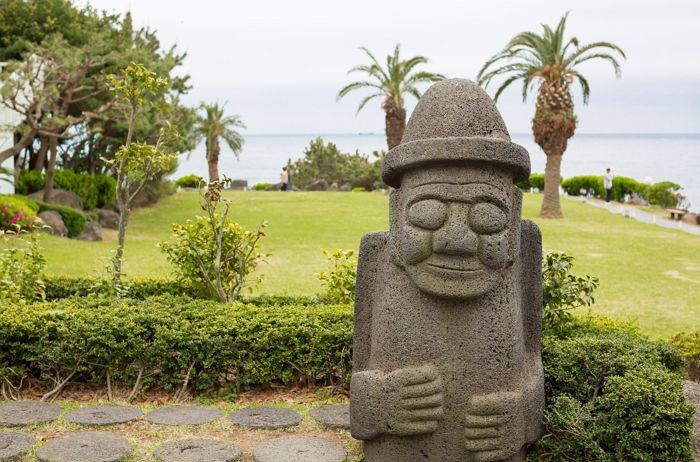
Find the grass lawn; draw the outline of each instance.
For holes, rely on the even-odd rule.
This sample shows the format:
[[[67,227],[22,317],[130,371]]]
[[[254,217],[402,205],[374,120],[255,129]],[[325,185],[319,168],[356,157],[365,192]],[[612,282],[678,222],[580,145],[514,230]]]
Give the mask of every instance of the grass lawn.
[[[524,217],[535,219],[542,229],[545,251],[564,251],[576,257],[575,273],[595,275],[602,281],[593,312],[621,319],[636,319],[643,330],[653,337],[666,338],[677,332],[700,328],[700,237],[679,231],[644,224],[583,204],[563,199],[563,207],[566,218],[562,220],[542,220],[536,218],[542,195],[525,194]],[[227,194],[233,201],[233,217],[247,227],[255,227],[264,220],[268,221],[267,235],[262,241],[264,251],[273,254],[261,268],[266,278],[257,291],[266,293],[311,295],[320,291],[320,285],[314,274],[327,266],[321,248],[357,248],[363,233],[388,229],[388,198],[380,193],[320,193],[304,192],[287,194],[266,192],[236,192]],[[155,244],[169,237],[171,223],[182,222],[198,213],[198,195],[194,192],[180,192],[150,209],[139,210],[133,215],[127,236],[125,266],[126,276],[170,275],[172,268]],[[42,238],[47,257],[49,274],[74,276],[106,274],[105,265],[116,244],[116,231],[105,231],[105,240],[100,243],[89,243],[46,236]]]

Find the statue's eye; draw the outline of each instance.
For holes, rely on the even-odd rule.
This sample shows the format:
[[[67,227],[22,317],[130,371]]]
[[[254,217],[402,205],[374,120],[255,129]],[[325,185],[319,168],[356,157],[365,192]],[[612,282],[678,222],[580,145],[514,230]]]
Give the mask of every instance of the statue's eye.
[[[485,203],[478,203],[472,206],[469,215],[469,224],[472,230],[478,234],[491,234],[499,232],[506,228],[508,219],[504,211],[499,207],[493,204],[484,202]]]
[[[435,230],[441,227],[447,218],[447,206],[442,202],[432,199],[427,199],[412,204],[408,211],[408,218],[411,224],[424,229]]]

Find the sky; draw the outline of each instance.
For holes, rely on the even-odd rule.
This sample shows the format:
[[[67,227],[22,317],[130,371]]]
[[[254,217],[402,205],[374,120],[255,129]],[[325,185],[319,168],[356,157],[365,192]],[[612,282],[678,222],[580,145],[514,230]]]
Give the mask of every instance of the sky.
[[[592,86],[589,106],[582,105],[579,86],[574,86],[578,133],[700,133],[700,1],[696,0],[497,0],[474,2],[463,0],[361,0],[345,1],[321,0],[88,0],[93,7],[122,13],[131,10],[136,25],[155,29],[164,47],[175,45],[188,56],[179,72],[190,75],[193,87],[185,99],[186,103],[227,102],[227,112],[239,114],[247,126],[246,134],[384,133],[384,118],[379,98],[356,115],[356,107],[365,93],[360,91],[336,102],[337,91],[346,84],[363,78],[361,74],[347,75],[349,69],[368,60],[358,47],[367,46],[381,61],[400,42],[403,57],[422,55],[430,59],[423,69],[454,77],[474,79],[482,64],[505,45],[512,36],[525,30],[540,32],[542,23],[554,26],[565,12],[570,12],[566,30],[583,44],[605,40],[619,45],[628,56],[622,63],[622,77],[616,80],[612,67],[604,62],[589,62],[579,67]],[[504,93],[497,104],[511,133],[528,133],[534,109],[534,97],[523,103],[517,84]],[[407,97],[407,111],[411,112],[416,100]],[[487,89],[492,96],[496,87]]]

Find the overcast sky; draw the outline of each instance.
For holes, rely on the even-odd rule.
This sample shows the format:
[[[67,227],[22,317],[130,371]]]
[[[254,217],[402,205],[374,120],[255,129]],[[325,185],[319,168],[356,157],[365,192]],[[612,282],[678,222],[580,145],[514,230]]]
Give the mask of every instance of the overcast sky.
[[[423,55],[431,60],[424,68],[451,77],[474,78],[484,61],[499,50],[518,32],[528,30],[540,32],[540,23],[556,24],[563,13],[569,10],[568,31],[583,43],[605,40],[619,45],[629,57],[622,64],[622,79],[616,79],[610,64],[589,62],[580,68],[593,88],[589,106],[581,105],[579,86],[575,87],[580,133],[700,133],[700,0],[536,0],[493,0],[486,2],[434,0],[348,0],[279,0],[89,0],[94,7],[119,12],[132,11],[136,25],[155,28],[164,47],[175,44],[189,55],[181,72],[192,75],[193,88],[187,98],[188,103],[227,101],[229,111],[240,115],[248,127],[247,133],[331,133],[384,132],[384,121],[379,100],[355,116],[361,91],[336,103],[337,90],[356,78],[345,74],[348,69],[367,60],[357,47],[365,46],[383,58],[399,42],[404,56]],[[535,99],[522,103],[519,86],[514,86],[504,94],[498,104],[511,133],[529,133]],[[408,97],[409,112],[416,102]]]

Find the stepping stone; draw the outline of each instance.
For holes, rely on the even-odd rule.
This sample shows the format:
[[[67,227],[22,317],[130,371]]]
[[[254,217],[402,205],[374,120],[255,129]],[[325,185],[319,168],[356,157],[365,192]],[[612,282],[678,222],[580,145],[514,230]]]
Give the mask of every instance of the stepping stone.
[[[175,407],[163,408],[152,411],[146,415],[146,420],[152,423],[167,425],[192,425],[203,424],[220,418],[223,414],[218,410],[210,407],[200,406],[177,406]]]
[[[347,453],[341,445],[320,438],[312,437],[293,437],[283,437],[263,442],[254,449],[253,454],[255,462],[342,462],[346,459]]]
[[[229,418],[233,423],[244,427],[260,429],[276,429],[290,427],[298,425],[302,419],[301,415],[297,412],[290,409],[266,407],[258,407],[256,408],[251,408],[230,414]]]
[[[128,457],[132,450],[130,443],[125,439],[115,434],[104,432],[78,432],[64,435],[50,441],[35,452],[40,462],[119,462]]]
[[[35,444],[36,440],[32,435],[25,433],[9,432],[0,433],[0,461],[11,460],[18,458],[24,454]]]
[[[327,427],[334,428],[350,429],[350,423],[349,404],[330,404],[309,410],[309,414],[316,420]]]
[[[135,407],[127,406],[93,406],[91,407],[84,407],[71,412],[66,417],[66,419],[76,424],[89,425],[103,425],[116,424],[128,422],[135,420],[142,415],[141,411]]]
[[[156,457],[162,462],[235,462],[241,457],[243,450],[236,446],[222,441],[202,439],[184,439],[186,440],[176,441],[162,445],[155,453]]]
[[[62,411],[60,407],[54,404],[31,401],[19,401],[17,402],[10,402],[0,405],[0,426],[5,426],[9,427],[44,423],[55,419],[60,415]]]

